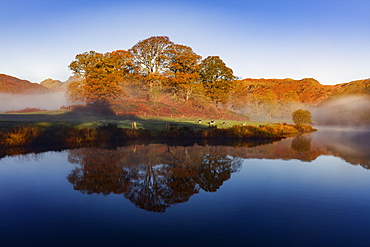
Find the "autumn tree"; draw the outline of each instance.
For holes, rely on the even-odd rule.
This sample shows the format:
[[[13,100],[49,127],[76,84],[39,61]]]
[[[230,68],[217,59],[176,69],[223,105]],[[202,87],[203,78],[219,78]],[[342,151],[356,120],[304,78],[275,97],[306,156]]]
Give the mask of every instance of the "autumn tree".
[[[306,124],[312,123],[311,117],[311,112],[307,110],[299,109],[292,113],[292,121],[298,126],[300,126]]]
[[[214,102],[218,105],[218,103],[225,103],[228,101],[229,93],[233,87],[232,81],[235,79],[232,69],[226,66],[219,56],[209,56],[200,62],[199,68],[200,80],[202,83],[205,90],[206,96],[210,98]]]
[[[125,92],[119,84],[122,79],[121,71],[117,70],[118,66],[113,58],[110,53],[103,54],[93,51],[92,51],[77,55],[75,60],[70,63],[69,67],[74,73],[74,74],[83,78],[81,81],[72,83],[67,87],[67,95],[71,101],[83,100],[84,101],[91,104],[102,103],[106,103],[118,98],[125,94]]]
[[[186,102],[189,98],[195,90],[196,91],[199,85],[198,81],[199,77],[198,69],[198,65],[201,59],[201,56],[197,55],[190,47],[182,45],[175,44],[170,47],[170,58],[168,66],[169,71],[167,73],[168,77],[169,85],[173,90],[177,94],[184,94]]]
[[[146,90],[149,90],[148,96],[153,99],[165,90],[182,97],[187,101],[190,97],[196,93],[207,96],[213,102],[217,104],[228,102],[230,90],[234,87],[232,82],[235,78],[231,69],[227,67],[223,61],[217,56],[209,56],[201,62],[201,57],[193,51],[190,47],[173,43],[167,36],[154,36],[138,42],[129,50],[119,50],[103,54],[93,51],[83,53],[76,56],[75,60],[70,63],[69,67],[75,74],[84,80],[72,83],[68,86],[67,95],[71,101],[84,101],[91,104],[106,102],[110,103],[126,95],[126,91],[133,92],[137,89],[135,86],[139,85]]]
[[[84,94],[84,90],[83,88],[85,84],[85,80],[78,80],[74,81],[69,84],[68,85],[65,94],[69,101],[74,102],[81,101],[85,101]]]
[[[110,53],[109,54],[110,59],[112,64],[114,67],[114,72],[120,77],[126,79],[131,79],[131,77],[137,73],[139,69],[134,63],[134,59],[132,54],[128,51],[124,50],[117,50]]]
[[[132,47],[129,51],[132,55],[133,63],[138,69],[139,74],[146,78],[146,85],[151,89],[155,86],[160,86],[164,78],[164,74],[168,71],[168,66],[170,59],[170,50],[173,43],[168,37],[164,36],[154,36],[139,42]]]

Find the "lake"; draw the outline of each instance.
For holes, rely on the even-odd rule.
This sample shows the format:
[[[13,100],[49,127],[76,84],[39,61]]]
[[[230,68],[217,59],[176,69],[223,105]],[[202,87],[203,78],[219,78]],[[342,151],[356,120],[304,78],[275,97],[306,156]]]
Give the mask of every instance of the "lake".
[[[370,131],[333,128],[319,128],[318,132],[267,144],[255,143],[236,143],[230,146],[222,145],[193,144],[186,146],[159,143],[145,144],[132,144],[110,148],[100,148],[94,147],[3,156],[0,160],[0,246],[253,246],[370,246]]]

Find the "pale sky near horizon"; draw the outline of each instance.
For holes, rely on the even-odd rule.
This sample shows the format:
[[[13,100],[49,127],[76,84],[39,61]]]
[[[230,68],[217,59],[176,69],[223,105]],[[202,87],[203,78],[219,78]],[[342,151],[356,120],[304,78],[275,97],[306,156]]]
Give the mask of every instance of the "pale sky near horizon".
[[[235,75],[244,78],[290,78],[295,79],[314,78],[323,84],[337,84],[354,80],[370,78],[370,0],[186,0],[171,1],[167,0],[127,0],[0,0],[0,73],[39,83],[43,80],[49,78],[65,81],[73,74],[67,67],[77,54],[92,50],[103,53],[120,49],[127,50],[139,41],[154,36],[167,36],[174,42],[192,47],[195,52],[204,58],[210,55],[217,55],[233,70]]]

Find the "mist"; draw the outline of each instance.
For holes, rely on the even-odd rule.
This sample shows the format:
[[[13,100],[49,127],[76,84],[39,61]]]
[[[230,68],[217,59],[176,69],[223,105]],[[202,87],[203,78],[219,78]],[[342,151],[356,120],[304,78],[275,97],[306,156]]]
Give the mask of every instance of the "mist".
[[[366,169],[370,169],[370,152],[369,154],[370,146],[370,128],[362,126],[350,127],[334,127],[320,126],[316,129],[320,130],[317,132],[312,134],[313,142],[317,142],[323,144],[328,151],[329,151],[334,155],[341,158],[350,163],[356,165],[360,164],[362,166]]]
[[[26,108],[39,108],[42,110],[58,110],[62,105],[67,105],[67,101],[65,97],[65,92],[53,92],[55,93],[33,94],[8,94],[0,93],[0,112],[20,110]]]
[[[366,95],[351,95],[347,96],[342,96],[331,99],[324,102],[311,110],[312,114],[312,118],[315,123],[319,124],[328,125],[351,126],[370,126],[370,96]]]

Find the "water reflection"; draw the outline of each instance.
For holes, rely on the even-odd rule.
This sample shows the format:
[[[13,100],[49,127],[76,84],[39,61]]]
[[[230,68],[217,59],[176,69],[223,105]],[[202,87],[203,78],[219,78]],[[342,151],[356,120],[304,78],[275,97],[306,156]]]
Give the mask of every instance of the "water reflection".
[[[306,162],[310,162],[322,155],[329,155],[338,157],[353,165],[360,165],[366,169],[370,169],[370,131],[346,131],[334,129],[324,129],[310,135],[298,136],[269,144],[253,143],[238,143],[233,146],[224,145],[196,144],[185,146],[174,146],[163,144],[152,144],[130,145],[108,149],[104,148],[89,148],[71,149],[67,151],[69,163],[74,164],[75,168],[69,172],[67,179],[73,185],[74,189],[84,194],[97,194],[101,195],[118,194],[126,198],[139,208],[153,212],[165,212],[168,207],[175,204],[187,202],[193,195],[198,193],[202,190],[206,192],[215,192],[231,177],[232,173],[238,172],[244,159],[271,159],[290,160],[295,159]],[[20,159],[36,159],[44,153],[36,154],[30,152],[26,155],[16,157]],[[19,150],[13,150],[9,155],[19,152]]]
[[[317,144],[314,145],[320,145],[325,148],[326,154],[335,156],[341,158],[347,162],[354,165],[360,165],[366,169],[370,169],[370,130],[365,128],[351,128],[329,127],[320,127],[320,131],[312,135],[314,140]]]
[[[215,192],[222,186],[223,182],[229,179],[232,173],[236,172],[240,169],[242,162],[241,158],[229,156],[226,149],[218,147],[202,147],[198,146],[188,147],[172,147],[161,144],[152,144],[150,145],[139,145],[127,147],[122,147],[112,150],[93,148],[78,149],[69,151],[69,161],[77,166],[68,176],[68,181],[74,185],[74,189],[84,193],[90,194],[94,193],[106,195],[113,193],[122,195],[138,207],[153,212],[165,212],[167,208],[174,204],[186,202],[201,189],[207,192]]]
[[[310,150],[311,148],[311,138],[306,136],[298,135],[292,140],[291,147],[294,150],[298,152],[305,152]]]
[[[332,155],[340,157],[350,163],[355,165],[359,164],[368,170],[370,159],[368,149],[362,150],[348,140],[348,136],[343,136],[347,141],[329,134],[330,138],[324,134],[308,136],[299,136],[270,144],[244,147],[196,145],[190,146],[171,146],[163,144],[135,145],[113,149],[85,148],[70,150],[68,156],[69,162],[76,165],[67,178],[74,188],[82,193],[107,195],[112,194],[121,194],[139,208],[153,212],[165,212],[169,206],[179,203],[184,203],[201,190],[208,192],[216,192],[226,180],[230,179],[232,173],[239,171],[243,160],[251,158],[264,159],[282,159],[286,160],[297,159],[307,162],[311,162],[321,155]],[[350,144],[351,148],[346,147],[346,143]],[[353,150],[357,151],[353,155]],[[361,143],[362,147],[366,144]]]

